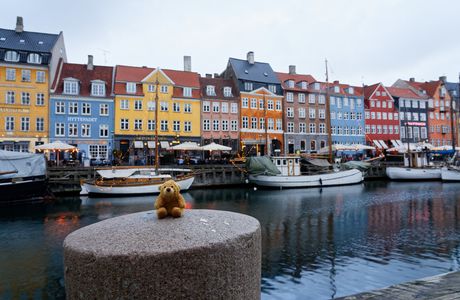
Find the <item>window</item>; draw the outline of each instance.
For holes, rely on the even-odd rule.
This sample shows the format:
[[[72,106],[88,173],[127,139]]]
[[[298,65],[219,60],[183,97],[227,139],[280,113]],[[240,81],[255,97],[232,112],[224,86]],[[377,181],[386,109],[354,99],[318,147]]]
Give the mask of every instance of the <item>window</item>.
[[[101,82],[92,82],[91,87],[91,95],[94,96],[105,96],[105,83]]]
[[[213,131],[219,131],[219,122],[220,124],[219,120],[213,120]]]
[[[6,51],[4,59],[6,61],[14,62],[18,62],[20,57],[18,53],[15,51]]]
[[[180,131],[180,121],[173,121],[173,131],[178,132]]]
[[[362,105],[362,99],[358,98],[356,100],[356,105],[357,107],[361,107]]]
[[[264,110],[264,101],[265,100],[261,99],[259,101],[259,110]]]
[[[374,134],[376,133],[376,126],[374,125],[372,125],[371,129],[372,129],[371,133]]]
[[[420,101],[420,104],[419,105],[421,109],[425,109],[426,107],[426,102],[424,101]]]
[[[389,134],[393,134],[394,130],[393,132],[393,125],[389,125],[388,128],[388,130]]]
[[[45,100],[44,95],[43,93],[39,93],[37,94],[36,95],[36,105],[39,106],[44,106],[45,104]]]
[[[206,88],[206,94],[209,96],[216,96],[215,90],[215,86],[211,85],[207,85]]]
[[[180,103],[174,102],[173,105],[173,112],[180,112]]]
[[[220,103],[218,102],[214,102],[212,103],[213,111],[213,112],[218,113],[220,110]]]
[[[309,84],[305,81],[302,81],[301,84],[301,89],[307,89],[308,85]]]
[[[298,96],[298,102],[301,103],[305,103],[306,99],[306,98],[305,94],[301,93],[299,93]]]
[[[232,91],[231,87],[224,87],[223,91],[224,97],[232,97]]]
[[[315,140],[311,140],[310,145],[310,150],[315,151],[316,149],[316,141]]]
[[[312,123],[310,123],[309,126],[309,133],[311,134],[315,134],[316,132],[316,124]]]
[[[134,105],[135,103],[134,108],[136,110],[142,110],[142,100],[135,100]]]
[[[299,108],[298,110],[299,118],[305,118],[306,116],[305,112],[305,108]]]
[[[334,86],[334,91],[335,93],[339,93],[340,91],[340,87],[338,86]]]
[[[342,112],[338,112],[337,114],[337,118],[338,120],[342,120]]]
[[[15,102],[15,92],[13,91],[7,91],[6,94],[6,104],[14,104]]]
[[[155,85],[151,84],[149,84],[148,87],[148,92],[155,92]]]
[[[319,119],[325,119],[325,110],[324,109],[320,109],[318,110],[319,114]]]
[[[192,130],[192,128],[191,121],[185,121],[184,124],[184,131],[187,132],[191,132]]]
[[[250,82],[245,82],[244,85],[244,89],[247,91],[252,91],[253,87],[253,84]]]
[[[294,98],[293,94],[292,92],[288,92],[287,94],[286,92],[286,101],[289,102],[293,102]]]
[[[222,120],[222,131],[228,131],[229,129],[229,121],[227,120]]]
[[[306,133],[306,124],[304,123],[299,123],[299,133]]]
[[[333,111],[329,114],[331,114],[331,120],[335,120],[336,118],[336,113],[337,112]]]
[[[237,120],[231,120],[231,130],[233,131],[237,131],[238,129],[238,125]]]
[[[36,131],[43,132],[44,130],[44,118],[42,117],[38,117],[40,118],[36,118]]]
[[[387,101],[382,101],[382,108],[386,108],[387,104]]]
[[[77,95],[78,93],[78,81],[74,80],[64,80],[64,94]]]
[[[398,120],[399,113],[398,115],[398,113],[394,113],[394,120]]]
[[[82,106],[82,115],[91,115],[91,107],[90,103],[83,103]]]
[[[69,125],[68,123],[68,133],[69,137],[74,137],[78,136],[78,125],[74,123],[70,123]]]
[[[135,94],[136,92],[136,83],[134,82],[127,82],[126,85],[126,92],[131,94]]]
[[[288,122],[287,125],[287,132],[289,133],[293,133],[294,131],[294,123],[292,122]]]
[[[160,125],[160,130],[162,131],[166,131],[170,130],[168,128],[168,121],[166,120],[161,120]]]
[[[129,130],[129,119],[123,119],[123,117],[120,121],[120,129],[123,130]]]
[[[257,99],[253,98],[252,97],[250,102],[251,104],[251,108],[256,109],[257,107]]]
[[[259,117],[259,129],[265,129],[265,118],[261,117],[260,119]]]
[[[6,69],[6,80],[11,81],[15,81],[16,79],[16,69]]]
[[[382,134],[382,126],[381,125],[377,125],[377,134]]]
[[[316,100],[315,99],[315,94],[309,94],[309,103],[311,104],[315,104]]]
[[[251,128],[253,129],[257,129],[257,119],[256,117],[252,117],[251,120]]]
[[[134,130],[142,130],[143,124],[143,120],[139,119],[135,119],[134,124]]]
[[[238,104],[236,103],[231,103],[231,113],[238,113]]]
[[[366,134],[370,134],[371,133],[370,130],[370,125],[365,125]]]
[[[27,62],[30,63],[41,64],[42,60],[41,59],[41,55],[40,55],[36,53],[30,53],[27,58]]]
[[[282,130],[282,120],[280,119],[276,119],[276,129],[278,130]]]
[[[68,113],[71,115],[77,115],[78,113],[78,103],[76,102],[70,102],[69,104],[69,108]]]
[[[349,104],[349,99],[345,97],[344,99],[343,97],[343,106],[348,106]]]
[[[267,110],[273,110],[274,108],[274,104],[273,100],[268,100],[267,103]]]
[[[21,117],[21,131],[29,131],[30,129],[30,118],[28,117]]]
[[[84,137],[90,137],[91,135],[91,125],[89,124],[81,124],[81,136]]]
[[[274,130],[274,119],[272,118],[268,118],[267,123],[268,130]]]
[[[228,113],[228,103],[224,102],[222,104],[222,113]],[[263,106],[263,101],[262,104]]]
[[[57,103],[56,101],[55,109],[55,113],[58,114],[64,114],[65,112],[65,106],[64,102],[60,101],[58,101]]]
[[[369,111],[365,111],[365,119],[370,119],[370,112]]]
[[[370,106],[373,107],[375,107],[375,101],[373,100],[370,101]]]
[[[325,124],[324,123],[320,123],[319,126],[319,133],[324,134],[326,133],[325,126]]]
[[[89,153],[91,158],[92,158],[107,159],[108,149],[107,145],[89,145]]]
[[[427,137],[427,128],[425,127],[421,127],[420,130],[420,136],[422,139],[426,139]]]
[[[204,119],[203,122],[203,131],[210,131],[210,120],[206,119]]]
[[[244,116],[242,118],[242,128],[247,129],[249,126],[249,122],[248,117]]]
[[[108,104],[100,104],[99,107],[99,115],[102,116],[108,116],[109,114],[109,108]]]
[[[342,99],[340,98],[336,98],[337,108],[342,108]]]
[[[192,107],[190,103],[185,103],[184,106],[184,112],[187,113],[191,113],[192,111]]]
[[[316,110],[313,108],[309,108],[309,118],[314,118],[312,119],[316,118]]]
[[[417,112],[413,112],[412,114],[412,118],[414,121],[418,121],[419,120],[419,116]]]
[[[203,112],[210,112],[210,102],[208,101],[203,101]]]
[[[383,134],[388,134],[388,126],[387,125],[383,125]]]
[[[426,113],[420,113],[420,121],[426,121]]]
[[[154,131],[155,129],[155,120],[153,120],[149,119],[147,123],[148,127],[146,128],[150,131]]]
[[[55,136],[65,136],[65,124],[63,123],[55,123]]]
[[[23,82],[30,82],[31,80],[31,71],[29,70],[22,70],[22,74],[21,79]]]
[[[294,117],[294,111],[293,107],[288,107],[287,110],[287,117],[292,118]]]
[[[183,96],[186,97],[192,97],[192,89],[189,87],[184,87],[183,90]]]
[[[30,93],[26,92],[22,92],[21,95],[21,104],[24,105],[30,105]]]
[[[349,119],[349,115],[348,112],[344,112],[343,114],[343,118],[344,120],[348,120]]]
[[[389,120],[393,120],[393,113],[388,113],[388,118]]]
[[[277,111],[281,111],[281,101],[277,100],[276,103],[276,109]]]
[[[45,81],[45,72],[43,71],[36,71],[36,82],[39,83],[44,83]]]
[[[387,120],[387,113],[385,112],[382,113],[382,118],[383,120]]]
[[[377,112],[376,115],[376,119],[379,120],[381,119],[381,112]]]
[[[168,111],[168,103],[164,101],[161,101],[160,104],[160,111]]]

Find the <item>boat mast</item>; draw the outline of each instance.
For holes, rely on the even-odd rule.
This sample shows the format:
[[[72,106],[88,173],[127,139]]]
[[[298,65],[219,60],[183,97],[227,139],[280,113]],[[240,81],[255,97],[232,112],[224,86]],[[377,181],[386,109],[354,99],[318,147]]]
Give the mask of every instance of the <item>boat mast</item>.
[[[263,95],[264,112],[264,116],[265,140],[265,155],[269,156],[268,147],[269,140],[268,137],[268,131],[267,124],[268,126],[267,113],[267,109],[268,103],[266,103],[265,92]]]
[[[450,112],[451,118],[451,127],[452,145],[452,149],[455,157],[456,146],[455,137],[455,135],[457,122],[454,120],[454,116],[457,114],[454,114],[454,105],[456,109],[456,107],[458,103],[455,103],[455,96],[454,94],[451,98]],[[458,82],[459,92],[460,90],[460,72],[459,74],[459,84]]]
[[[403,99],[402,101],[404,101],[404,112],[405,116],[404,120],[405,128],[405,135],[407,142],[407,147],[408,163],[408,167],[412,167],[411,163],[410,144],[408,132],[408,123],[407,104],[406,100]],[[415,144],[415,140],[414,138],[414,142]]]
[[[158,132],[158,128],[159,124],[158,119],[158,99],[159,101],[158,94],[159,83],[158,78],[158,72],[159,68],[158,66],[157,71],[155,85],[155,170],[156,174],[158,174],[159,162],[159,157]]]
[[[329,94],[328,67],[328,62],[326,58],[325,62],[326,74],[325,72],[326,78],[326,127],[328,138],[328,160],[332,165],[332,138],[331,134],[332,128],[331,129],[330,109],[330,98]]]

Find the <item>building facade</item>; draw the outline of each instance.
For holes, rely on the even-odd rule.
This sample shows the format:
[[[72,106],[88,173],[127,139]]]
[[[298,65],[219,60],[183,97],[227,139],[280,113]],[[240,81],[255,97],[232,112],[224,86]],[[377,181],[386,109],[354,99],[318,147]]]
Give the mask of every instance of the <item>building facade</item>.
[[[331,126],[332,142],[335,144],[343,144],[347,145],[356,144],[365,144],[364,98],[360,89],[346,84],[341,84],[337,81],[332,82],[330,85],[330,110]]]
[[[428,122],[427,118],[428,114],[428,97],[425,95],[419,95],[410,89],[408,88],[403,88],[387,87],[388,91],[395,101],[395,106],[399,112],[400,126],[400,140],[404,143],[413,143],[428,142]]]
[[[246,60],[230,58],[226,70],[223,72],[222,77],[233,81],[240,98],[240,149],[247,155],[273,155],[283,153],[284,148],[283,125],[283,94],[280,81],[268,63],[258,62],[254,61],[254,52],[248,52]]]
[[[366,143],[375,146],[380,149],[383,150],[387,149],[393,145],[392,140],[396,140],[400,139],[399,112],[395,106],[394,100],[382,83],[378,83],[373,85],[364,87],[365,119]]]
[[[15,30],[0,29],[0,98],[4,99],[0,103],[0,149],[14,151],[35,152],[34,146],[49,142],[49,88],[54,79],[59,59],[66,61],[65,47],[62,32],[58,34],[41,33],[24,31],[23,21],[21,17],[18,17]]]
[[[155,156],[155,127],[158,126],[159,151],[163,155],[170,146],[186,141],[201,142],[200,129],[200,89],[199,76],[196,72],[158,69],[144,67],[116,66],[115,83],[115,106],[114,135],[115,147],[122,160],[130,164],[152,164]],[[158,123],[156,119],[156,109],[158,113]],[[158,100],[158,108],[156,104]]]
[[[201,131],[201,144],[205,145],[213,142],[228,146],[232,148],[232,152],[237,152],[239,149],[239,97],[232,81],[221,78],[212,78],[212,75],[208,74],[204,77],[200,77],[201,93],[201,120],[202,124]]]
[[[319,126],[320,120],[320,113],[315,113],[322,110],[322,115],[325,116],[325,104],[320,99],[324,99],[324,95],[321,96],[311,93],[310,84],[316,81],[311,75],[296,74],[295,66],[291,65],[289,68],[289,73],[276,72],[281,83],[284,93],[283,105],[284,145],[284,151],[286,154],[301,153],[316,151],[321,142],[327,139],[324,135],[320,133],[320,126],[323,126],[323,132],[325,124]],[[323,118],[321,123],[325,123]]]
[[[50,101],[50,143],[59,140],[78,147],[79,153],[78,159],[86,159],[102,161],[108,161],[112,159],[114,125],[113,82],[114,68],[106,66],[94,66],[92,56],[88,56],[88,64],[76,64],[64,63],[60,64],[58,74],[51,90]]]

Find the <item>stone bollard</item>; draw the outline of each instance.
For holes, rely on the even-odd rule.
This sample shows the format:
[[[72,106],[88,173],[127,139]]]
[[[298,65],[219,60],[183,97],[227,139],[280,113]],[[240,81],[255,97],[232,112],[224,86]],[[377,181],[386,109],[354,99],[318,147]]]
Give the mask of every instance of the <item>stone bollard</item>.
[[[213,210],[194,210],[185,210],[183,217],[177,219],[169,218],[158,220],[154,211],[150,211],[126,215],[106,220],[80,229],[68,235],[64,242],[64,257],[65,287],[67,299],[260,299],[261,263],[261,237],[260,224],[255,218],[242,214]]]

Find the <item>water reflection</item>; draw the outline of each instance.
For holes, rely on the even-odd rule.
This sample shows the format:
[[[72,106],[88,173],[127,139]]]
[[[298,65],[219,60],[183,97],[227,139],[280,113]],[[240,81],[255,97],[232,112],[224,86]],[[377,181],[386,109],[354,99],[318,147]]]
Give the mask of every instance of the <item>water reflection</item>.
[[[390,285],[396,283],[458,269],[460,264],[460,195],[457,191],[460,185],[435,183],[393,183],[369,182],[362,185],[316,189],[281,190],[223,189],[192,190],[184,194],[189,208],[219,209],[239,212],[254,216],[260,221],[262,232],[262,299],[327,299]],[[0,237],[2,244],[0,255],[0,298],[56,299],[64,298],[62,266],[62,242],[66,235],[79,228],[95,222],[120,215],[153,209],[154,196],[121,198],[73,198],[61,199],[56,203],[39,207],[23,207],[0,211]]]

